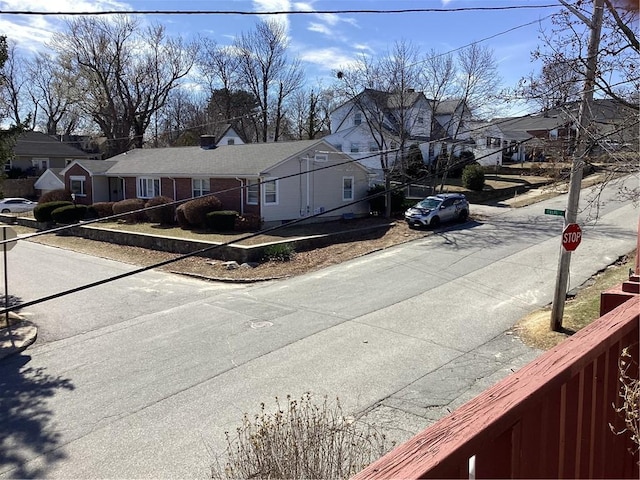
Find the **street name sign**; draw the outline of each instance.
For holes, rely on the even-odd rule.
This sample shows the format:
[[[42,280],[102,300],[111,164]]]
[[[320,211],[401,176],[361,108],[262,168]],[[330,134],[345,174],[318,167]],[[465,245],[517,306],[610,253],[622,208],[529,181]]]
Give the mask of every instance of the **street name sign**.
[[[12,228],[8,226],[1,226],[2,230],[0,233],[0,240],[6,241],[16,239],[17,237],[16,231]],[[17,243],[17,241],[11,241],[2,244],[2,249],[6,252],[12,249]]]
[[[545,209],[544,213],[547,215],[564,216],[565,214],[565,210],[547,209]]]
[[[562,236],[562,245],[566,251],[573,251],[577,248],[581,241],[582,235],[582,231],[579,225],[574,223],[572,223],[567,225],[563,231]]]

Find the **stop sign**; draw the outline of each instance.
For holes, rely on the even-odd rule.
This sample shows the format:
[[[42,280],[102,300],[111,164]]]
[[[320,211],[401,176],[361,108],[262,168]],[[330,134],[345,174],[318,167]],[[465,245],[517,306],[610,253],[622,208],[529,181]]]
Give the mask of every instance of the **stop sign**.
[[[562,245],[566,251],[573,251],[577,248],[581,241],[582,235],[582,231],[579,225],[574,223],[572,223],[567,225],[563,231],[562,236]]]

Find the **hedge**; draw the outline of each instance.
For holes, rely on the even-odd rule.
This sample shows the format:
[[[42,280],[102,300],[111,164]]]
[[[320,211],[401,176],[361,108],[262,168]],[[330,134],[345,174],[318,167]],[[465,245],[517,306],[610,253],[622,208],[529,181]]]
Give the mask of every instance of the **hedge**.
[[[229,210],[222,210],[210,212],[205,215],[207,228],[216,232],[221,232],[234,231],[236,219],[239,215],[238,212]]]
[[[221,210],[222,204],[220,200],[215,196],[209,195],[207,196],[199,197],[182,204],[182,210],[186,220],[191,227],[207,227],[207,223],[206,214],[213,211]]]
[[[145,201],[142,199],[137,198],[133,199],[127,199],[116,202],[113,205],[113,214],[116,215],[143,209],[145,205]],[[144,211],[141,212],[133,213],[129,215],[125,215],[120,218],[130,223],[137,223],[146,221],[147,217]]]
[[[51,213],[58,208],[74,204],[70,201],[53,201],[50,202],[39,204],[34,208],[33,212],[35,219],[39,222],[49,222],[53,221]]]
[[[85,205],[75,205],[71,204],[71,205],[62,206],[52,211],[51,214],[52,219],[55,223],[64,224],[76,223],[77,222],[84,219],[87,213],[88,207]]]
[[[57,189],[46,192],[38,199],[38,203],[42,204],[59,201],[63,201],[72,202],[71,192],[65,189]]]
[[[107,217],[113,215],[113,206],[115,202],[97,202],[91,205],[91,206],[95,212],[98,218],[102,218]]]
[[[170,198],[165,196],[156,196],[147,201],[144,208],[157,207],[145,212],[150,222],[162,225],[171,225],[175,223],[176,207],[170,204],[174,201]],[[166,206],[159,206],[164,205]]]

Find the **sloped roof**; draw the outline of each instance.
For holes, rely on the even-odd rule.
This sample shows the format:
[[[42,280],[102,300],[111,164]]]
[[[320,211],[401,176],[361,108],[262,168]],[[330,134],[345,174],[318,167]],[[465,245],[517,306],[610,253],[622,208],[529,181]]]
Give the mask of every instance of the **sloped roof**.
[[[550,131],[567,124],[571,122],[569,118],[563,115],[552,116],[534,115],[528,115],[528,116],[509,118],[502,118],[494,119],[491,123],[500,128],[502,132],[509,131]]]
[[[107,171],[108,175],[136,176],[143,175],[186,177],[213,175],[222,177],[249,176],[256,176],[283,161],[300,154],[313,147],[326,151],[327,149],[336,150],[324,140],[301,140],[303,141],[282,142],[236,145],[225,145],[212,149],[204,149],[198,146],[143,149],[135,149],[111,158],[117,163]]]
[[[457,108],[463,103],[463,99],[449,99],[451,100],[432,101],[435,105],[434,111],[436,115],[451,115],[456,112]]]
[[[62,170],[61,175],[65,176],[64,175],[68,169],[77,164],[81,166],[88,172],[92,175],[98,175],[105,174],[110,168],[114,166],[117,162],[111,159],[109,160],[92,160],[80,159],[74,161]]]
[[[29,131],[20,135],[16,141],[13,151],[15,156],[46,157],[81,158],[87,158],[91,156],[85,152],[65,143],[60,142],[54,138],[40,132]]]

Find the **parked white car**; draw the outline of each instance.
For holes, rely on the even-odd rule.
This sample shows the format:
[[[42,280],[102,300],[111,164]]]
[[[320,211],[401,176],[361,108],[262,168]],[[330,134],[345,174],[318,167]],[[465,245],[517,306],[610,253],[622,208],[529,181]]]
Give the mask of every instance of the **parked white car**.
[[[37,206],[37,202],[34,202],[24,198],[5,198],[0,200],[0,213],[20,213],[24,212],[31,211]]]

